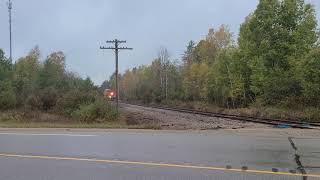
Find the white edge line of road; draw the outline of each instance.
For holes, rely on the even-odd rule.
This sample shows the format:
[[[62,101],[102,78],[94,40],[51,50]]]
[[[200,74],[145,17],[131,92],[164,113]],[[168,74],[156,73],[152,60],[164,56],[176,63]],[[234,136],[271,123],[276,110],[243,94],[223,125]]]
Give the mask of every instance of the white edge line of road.
[[[78,137],[93,137],[98,135],[79,134],[50,134],[34,133],[0,133],[0,135],[9,135],[24,136],[63,136]]]

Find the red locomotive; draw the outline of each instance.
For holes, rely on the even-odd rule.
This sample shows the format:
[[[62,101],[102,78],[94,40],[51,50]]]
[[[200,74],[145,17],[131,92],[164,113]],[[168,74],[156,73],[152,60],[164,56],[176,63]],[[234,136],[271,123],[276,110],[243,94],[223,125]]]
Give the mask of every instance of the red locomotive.
[[[115,91],[114,91],[110,89],[105,89],[104,92],[104,97],[110,100],[112,100],[116,99],[116,95]]]

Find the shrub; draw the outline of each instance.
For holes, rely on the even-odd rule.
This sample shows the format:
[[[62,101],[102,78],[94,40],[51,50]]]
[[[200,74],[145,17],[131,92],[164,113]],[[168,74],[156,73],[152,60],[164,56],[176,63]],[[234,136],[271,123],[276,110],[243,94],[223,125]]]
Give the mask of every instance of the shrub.
[[[0,81],[0,109],[8,109],[14,107],[16,104],[16,98],[12,85],[10,81]]]
[[[81,91],[77,89],[73,89],[73,90],[67,92],[62,95],[58,100],[56,106],[56,111],[59,113],[66,114],[64,115],[71,116],[71,113],[76,110],[79,109],[80,105],[86,104],[90,104],[94,102],[95,101],[95,97],[94,93],[86,92]]]
[[[47,111],[54,107],[56,105],[58,94],[58,90],[53,87],[48,87],[40,91],[40,95],[41,105],[42,103],[41,109]]]
[[[52,109],[56,104],[58,96],[58,90],[53,87],[47,87],[47,88],[39,90],[36,90],[37,93],[33,92],[32,94],[28,95],[25,101],[25,107],[30,110],[42,110],[47,111]]]
[[[32,94],[33,95],[29,95],[26,99],[25,104],[25,108],[31,110],[37,110],[41,109],[42,104],[41,101],[40,97],[38,95]]]
[[[311,106],[320,107],[320,56],[320,49],[316,49],[309,53],[306,57],[302,63],[300,67],[301,79],[303,90],[303,95],[305,100],[305,104],[309,106]]]
[[[98,98],[100,99],[97,99],[92,103],[84,105],[81,105],[79,109],[74,111],[72,114],[72,117],[78,119],[80,122],[91,123],[95,121],[106,121],[115,120],[117,117],[117,113],[115,108],[110,105],[107,101],[103,101],[105,100]]]

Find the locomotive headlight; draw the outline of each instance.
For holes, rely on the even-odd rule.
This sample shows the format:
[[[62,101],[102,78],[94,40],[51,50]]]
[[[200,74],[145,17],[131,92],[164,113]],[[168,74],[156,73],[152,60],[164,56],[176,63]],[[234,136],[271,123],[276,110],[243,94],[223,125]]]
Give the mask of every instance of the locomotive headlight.
[[[115,93],[111,92],[110,95],[113,96],[114,94]]]

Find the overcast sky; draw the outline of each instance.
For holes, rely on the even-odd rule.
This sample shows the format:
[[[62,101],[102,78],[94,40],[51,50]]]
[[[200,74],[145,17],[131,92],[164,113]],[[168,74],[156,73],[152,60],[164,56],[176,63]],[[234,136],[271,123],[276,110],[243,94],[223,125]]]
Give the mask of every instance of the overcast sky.
[[[248,14],[252,12],[257,5],[258,0],[13,0],[13,56],[14,60],[26,55],[37,44],[40,48],[43,60],[51,51],[63,51],[67,57],[67,68],[77,73],[83,77],[89,76],[96,84],[100,84],[114,72],[114,56],[111,50],[99,50],[99,45],[106,45],[104,41],[117,38],[127,40],[126,46],[133,47],[134,51],[121,51],[119,59],[120,71],[144,64],[149,64],[157,56],[157,52],[160,47],[165,47],[169,50],[171,57],[175,59],[179,58],[185,49],[186,44],[190,40],[198,41],[204,38],[209,28],[216,28],[221,24],[227,24],[236,37],[240,25]],[[0,48],[4,49],[8,57],[9,51],[8,13],[5,0],[0,0]],[[306,0],[316,5],[317,15],[319,21],[319,15],[320,0]]]

